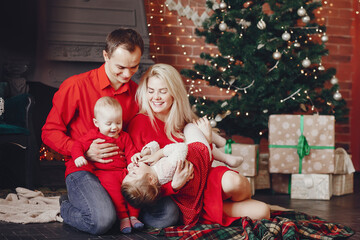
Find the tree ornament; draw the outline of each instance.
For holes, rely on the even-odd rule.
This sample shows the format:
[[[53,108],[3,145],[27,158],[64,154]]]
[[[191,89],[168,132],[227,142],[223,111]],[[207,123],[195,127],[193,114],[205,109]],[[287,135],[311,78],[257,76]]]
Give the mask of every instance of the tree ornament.
[[[301,6],[297,11],[297,14],[301,17],[305,16],[307,14],[305,9]]]
[[[311,62],[308,58],[307,56],[302,62],[302,66],[305,68],[309,67],[311,64]]]
[[[330,81],[330,83],[334,85],[337,84],[338,84],[338,78],[335,76],[333,76]]]
[[[286,30],[282,35],[282,39],[285,41],[286,41],[290,40],[291,36]]]
[[[209,120],[211,127],[214,127],[212,128],[216,127],[217,124],[215,120],[214,119],[210,119],[210,122]]]
[[[307,15],[303,17],[302,18],[303,23],[309,23],[310,21],[310,17]]]
[[[277,49],[273,54],[273,56],[272,54],[273,59],[278,60],[281,58],[281,54]]]
[[[218,122],[222,121],[223,119],[221,115],[219,114],[217,114],[215,118],[215,121]]]
[[[301,46],[299,42],[296,40],[295,40],[293,45],[294,45],[295,48],[299,48]]]
[[[195,112],[197,112],[197,108],[196,104],[193,104],[191,108],[193,112],[197,113]]]
[[[252,1],[248,1],[243,4],[244,8],[248,8],[252,3]]]
[[[334,93],[333,98],[337,101],[338,101],[342,99],[342,95],[341,94],[338,90]]]
[[[325,32],[321,38],[321,41],[325,43],[326,42],[328,41],[328,37]]]
[[[262,18],[257,24],[258,29],[263,30],[266,28],[266,24],[264,20]]]
[[[226,31],[227,29],[227,24],[225,22],[221,22],[219,25],[219,30],[222,31]]]
[[[324,71],[325,69],[325,67],[320,63],[318,67],[319,72],[320,71]]]
[[[219,5],[220,9],[222,9],[223,10],[227,8],[227,4],[226,3],[222,1]]]

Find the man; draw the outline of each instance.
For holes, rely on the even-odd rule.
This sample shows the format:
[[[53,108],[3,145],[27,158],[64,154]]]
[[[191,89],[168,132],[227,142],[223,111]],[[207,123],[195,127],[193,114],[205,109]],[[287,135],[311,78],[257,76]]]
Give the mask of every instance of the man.
[[[111,199],[94,174],[89,166],[76,167],[73,161],[69,161],[74,141],[86,133],[93,125],[93,111],[95,103],[100,97],[111,96],[119,101],[123,109],[123,123],[125,128],[138,111],[138,107],[135,101],[135,96],[137,84],[130,79],[137,72],[144,49],[144,44],[141,35],[132,29],[124,29],[120,28],[110,33],[106,39],[106,45],[103,55],[105,62],[101,67],[66,79],[55,94],[53,100],[53,106],[42,129],[42,139],[43,143],[58,152],[66,156],[65,162],[66,168],[65,174],[68,198],[61,198],[61,215],[65,223],[83,231],[98,235],[107,232],[112,226],[116,219],[116,213]],[[115,145],[106,143],[102,144],[103,139],[96,139],[91,145],[86,154],[88,160],[105,163],[113,160],[103,160],[118,154],[122,154]],[[178,211],[170,206],[162,216],[169,224],[174,224],[176,219],[170,215],[177,215],[171,211]],[[168,212],[170,216],[165,216]]]

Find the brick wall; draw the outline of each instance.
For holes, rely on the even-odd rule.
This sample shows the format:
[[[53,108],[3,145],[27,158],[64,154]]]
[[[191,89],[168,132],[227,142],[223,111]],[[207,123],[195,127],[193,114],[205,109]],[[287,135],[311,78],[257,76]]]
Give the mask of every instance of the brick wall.
[[[150,36],[150,52],[151,56],[155,62],[164,62],[172,65],[179,70],[183,68],[192,68],[194,62],[204,63],[199,56],[201,52],[209,52],[215,54],[217,49],[212,45],[206,45],[203,38],[197,37],[194,32],[196,27],[192,21],[183,16],[179,16],[177,11],[169,11],[165,4],[165,0],[144,0],[147,14],[147,19]],[[335,67],[337,70],[337,78],[339,79],[340,91],[343,97],[348,103],[350,110],[352,105],[352,95],[351,91],[352,87],[353,71],[353,60],[352,25],[355,15],[353,6],[356,2],[352,0],[334,0],[323,5],[323,7],[317,14],[318,21],[327,25],[327,33],[329,40],[326,45],[330,52],[329,56],[323,58],[323,65],[326,67]],[[351,130],[349,124],[336,124],[336,147],[343,147],[350,152],[350,134]],[[199,17],[206,9],[205,0],[173,0],[173,2],[181,2],[182,6],[189,6],[194,10],[198,11]],[[228,96],[225,92],[213,87],[207,87],[205,82],[200,83],[202,91],[207,95],[215,99],[219,99]],[[187,87],[191,84],[187,82]]]

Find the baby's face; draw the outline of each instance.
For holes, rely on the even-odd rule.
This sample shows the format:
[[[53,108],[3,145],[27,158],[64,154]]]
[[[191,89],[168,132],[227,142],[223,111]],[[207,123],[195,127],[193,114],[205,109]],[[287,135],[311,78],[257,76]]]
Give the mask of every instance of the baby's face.
[[[117,138],[122,129],[122,116],[121,112],[101,111],[101,114],[98,114],[98,117],[96,118],[97,122],[97,128],[98,126],[100,132],[106,136],[114,138]]]
[[[146,164],[142,162],[139,162],[136,166],[134,163],[130,163],[127,168],[128,169],[128,173],[126,177],[124,178],[123,182],[131,182],[132,180],[136,180],[142,178],[145,174],[150,173],[148,174],[153,174],[152,168]]]

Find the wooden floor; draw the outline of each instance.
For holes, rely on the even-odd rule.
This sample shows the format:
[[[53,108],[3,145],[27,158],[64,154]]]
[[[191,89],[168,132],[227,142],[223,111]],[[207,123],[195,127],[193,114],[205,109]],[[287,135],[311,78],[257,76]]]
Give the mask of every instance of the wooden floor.
[[[354,180],[355,184],[354,189],[356,193],[343,196],[333,197],[329,201],[321,200],[302,200],[290,199],[289,195],[281,194],[275,194],[268,190],[261,190],[256,192],[254,198],[273,205],[278,205],[280,206],[320,217],[330,222],[336,222],[350,227],[357,233],[350,239],[360,239],[360,173],[357,173]],[[31,224],[25,225],[0,222],[0,239],[51,239],[76,239],[74,240],[86,239],[162,239],[143,233],[135,233],[127,235],[122,235],[115,228],[106,235],[102,236],[93,236],[76,230],[65,224],[59,223],[37,224]]]

